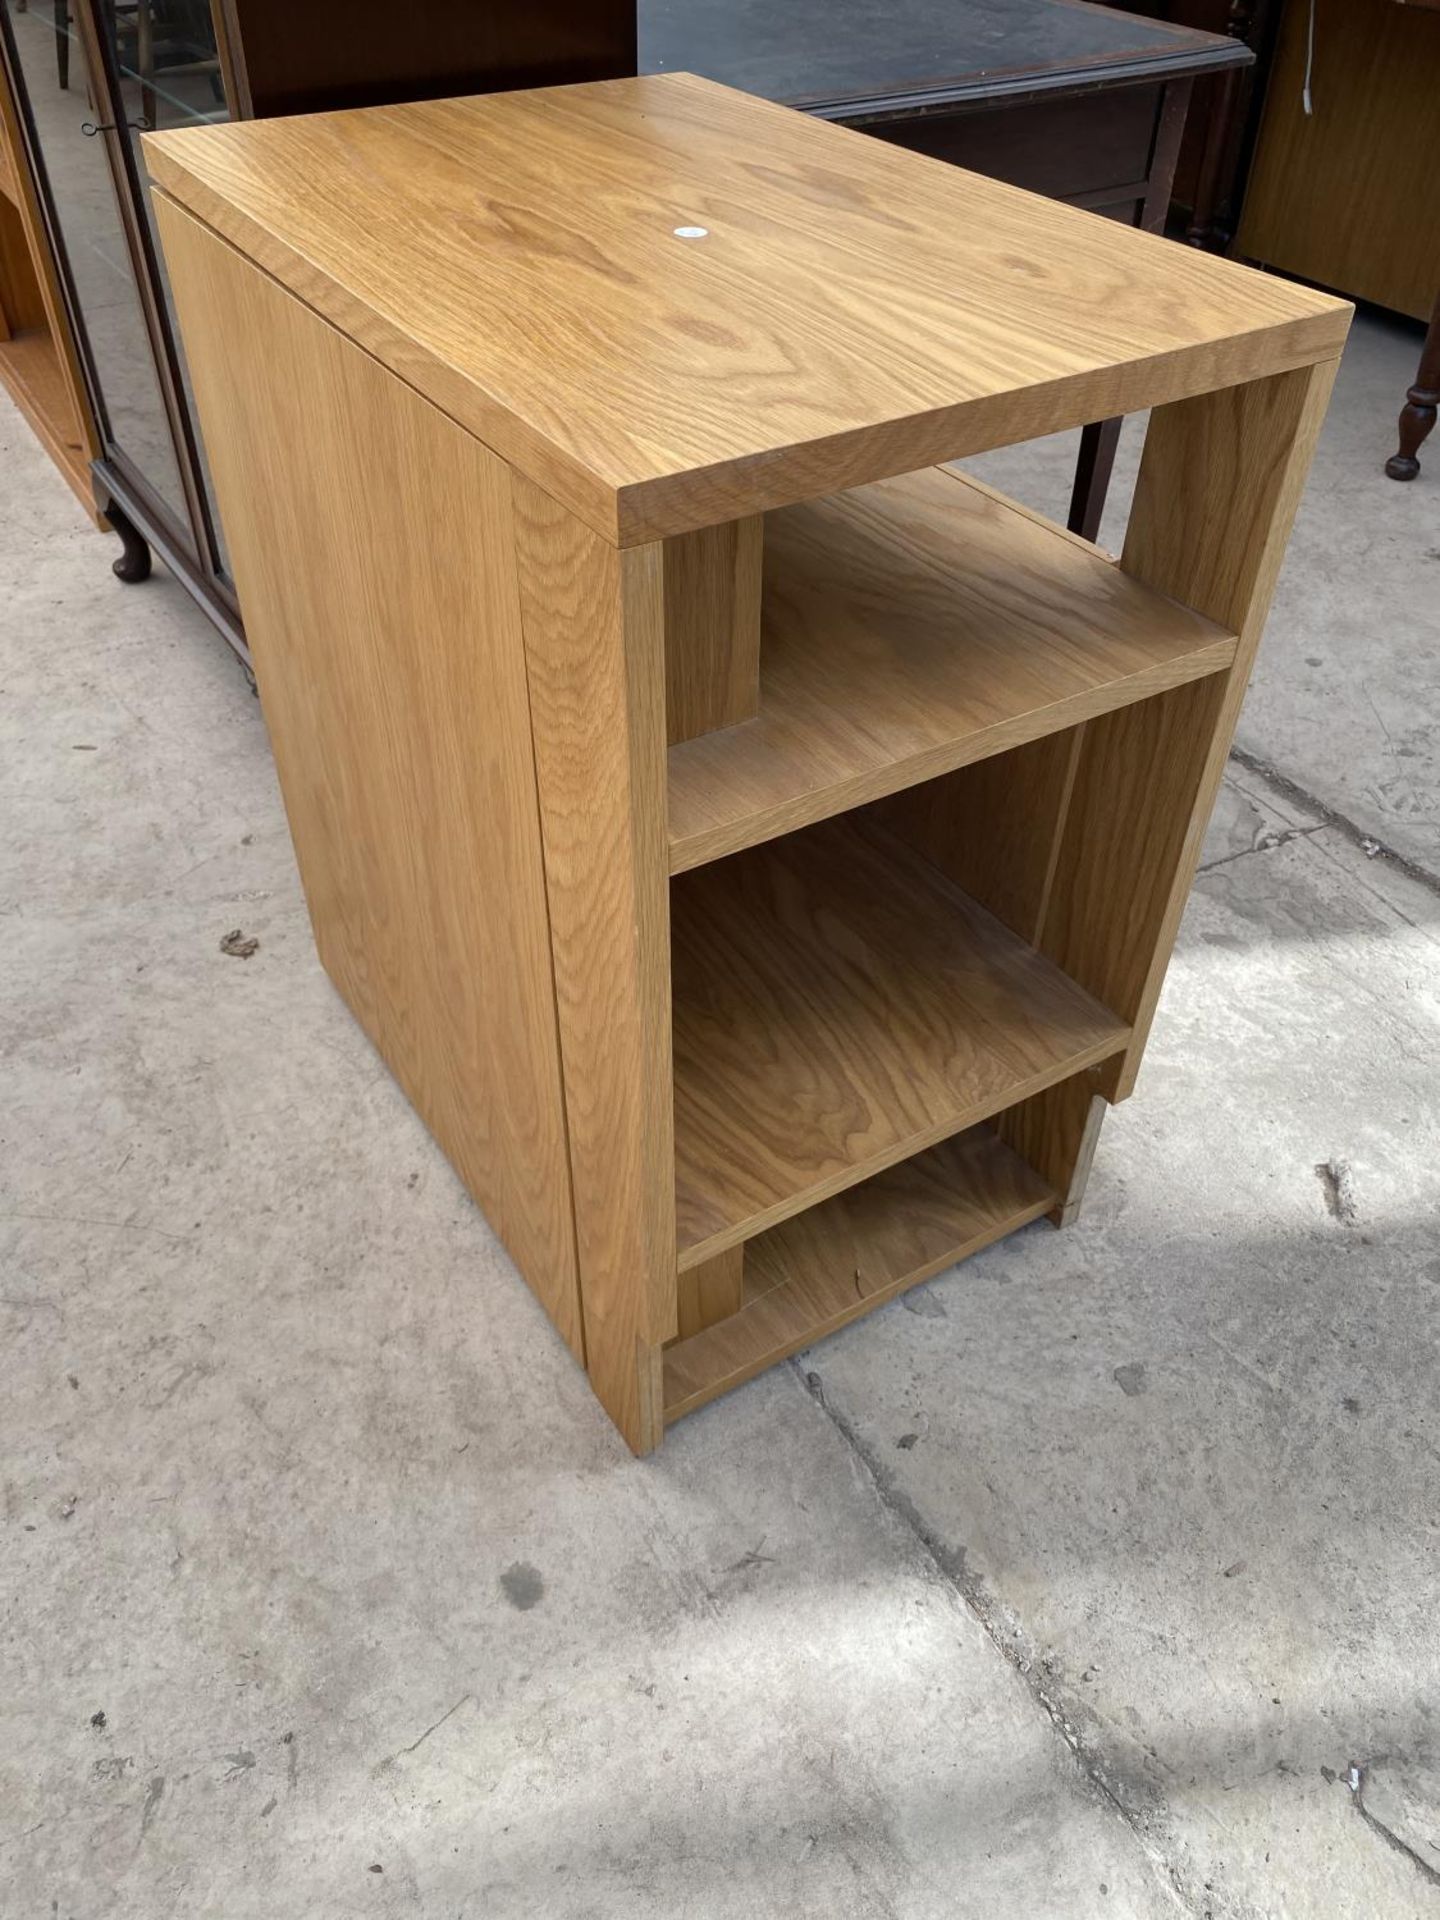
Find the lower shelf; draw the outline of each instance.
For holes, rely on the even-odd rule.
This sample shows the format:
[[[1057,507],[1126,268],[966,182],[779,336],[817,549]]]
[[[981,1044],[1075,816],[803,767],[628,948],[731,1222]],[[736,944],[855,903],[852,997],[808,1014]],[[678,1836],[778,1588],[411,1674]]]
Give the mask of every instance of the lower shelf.
[[[691,1269],[906,1157],[914,1155],[1124,1048],[1129,1027],[899,839],[852,816],[807,829],[679,877],[672,884],[677,1264]]]
[[[980,1125],[873,1177],[746,1243],[743,1304],[739,1312],[667,1348],[664,1358],[664,1417],[668,1424],[882,1303],[1056,1207],[1058,1195],[987,1126]]]

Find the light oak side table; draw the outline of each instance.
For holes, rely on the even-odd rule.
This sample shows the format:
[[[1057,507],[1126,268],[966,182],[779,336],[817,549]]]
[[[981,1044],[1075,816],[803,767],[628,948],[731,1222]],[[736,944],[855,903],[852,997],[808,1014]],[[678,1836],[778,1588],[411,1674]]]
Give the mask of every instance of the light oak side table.
[[[650,1450],[673,1420],[911,1285],[1043,1214],[1062,1223],[1078,1206],[1104,1105],[1130,1093],[1350,314],[1342,303],[684,74],[153,135],[145,141],[160,227],[314,932],[326,969],[499,1234],[632,1448]],[[939,462],[1139,408],[1153,408],[1129,533],[1119,562]]]

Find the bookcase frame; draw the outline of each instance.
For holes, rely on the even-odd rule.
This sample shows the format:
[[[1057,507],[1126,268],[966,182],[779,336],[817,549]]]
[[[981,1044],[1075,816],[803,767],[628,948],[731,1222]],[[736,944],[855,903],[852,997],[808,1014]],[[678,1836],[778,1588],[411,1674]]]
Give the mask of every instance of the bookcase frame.
[[[1176,252],[1176,271],[1235,292],[1236,331],[1171,350],[1117,353],[1090,380],[938,411],[777,459],[675,471],[599,493],[466,420],[463,391],[401,345],[392,314],[316,266],[329,236],[267,208],[292,190],[264,166],[308,135],[274,125],[148,141],[161,230],[317,945],[331,977],[486,1213],[633,1450],[650,1451],[672,1421],[932,1273],[1042,1215],[1063,1225],[1078,1209],[1104,1108],[1131,1092],[1335,369],[1348,310],[1307,290],[1263,290],[1267,318],[1238,320],[1253,277]],[[1088,417],[1098,395],[1153,408],[1125,543],[1118,561],[935,462]],[[584,90],[605,126],[636,99],[746,126],[756,103],[674,76]],[[851,137],[778,116],[772,146]],[[1050,220],[1013,195],[993,202],[996,218]],[[385,471],[389,493],[352,484],[355,472]],[[1164,287],[1167,259],[1145,252],[1138,263]]]

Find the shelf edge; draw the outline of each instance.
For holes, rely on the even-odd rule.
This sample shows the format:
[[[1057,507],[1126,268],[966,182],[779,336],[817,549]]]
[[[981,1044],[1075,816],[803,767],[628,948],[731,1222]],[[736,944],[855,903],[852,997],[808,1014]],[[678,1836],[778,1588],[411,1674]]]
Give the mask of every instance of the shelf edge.
[[[1238,639],[1229,635],[1181,658],[1077,694],[1065,700],[935,746],[736,819],[669,840],[670,874],[678,875],[942,775],[1228,669],[1234,662]],[[1117,688],[1126,690],[1124,699],[1108,698]],[[681,742],[669,752],[680,753],[692,742]]]
[[[1060,1196],[1017,1156],[1006,1150],[1008,1157],[1023,1167],[1032,1197],[931,1258],[886,1279],[870,1291],[804,1325],[777,1342],[765,1331],[783,1302],[777,1299],[797,1283],[785,1280],[742,1308],[738,1313],[672,1345],[666,1352],[664,1421],[667,1428],[690,1413],[751,1380],[775,1364],[862,1317],[908,1290],[1038,1219],[1055,1207]],[[669,1397],[674,1382],[671,1355],[704,1353],[713,1349],[718,1363],[711,1378]],[[750,1352],[728,1362],[720,1356],[746,1333],[746,1315],[755,1331]]]
[[[687,1271],[848,1189],[979,1124],[1066,1079],[1123,1052],[1130,1038],[1131,1028],[1117,1019],[1111,1034],[1087,1048],[1009,1086],[992,1099],[981,1102],[951,1118],[906,1137],[903,1141],[848,1167],[748,1218],[698,1242],[677,1246],[677,1272]]]

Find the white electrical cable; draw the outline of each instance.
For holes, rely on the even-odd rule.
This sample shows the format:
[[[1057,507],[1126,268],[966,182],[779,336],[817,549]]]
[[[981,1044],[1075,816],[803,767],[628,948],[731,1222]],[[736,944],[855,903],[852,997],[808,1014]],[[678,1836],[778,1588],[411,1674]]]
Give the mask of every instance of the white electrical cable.
[[[1303,111],[1307,117],[1313,115],[1312,80],[1314,57],[1314,47],[1316,0],[1309,0],[1309,10],[1307,36],[1306,63],[1302,93]]]

